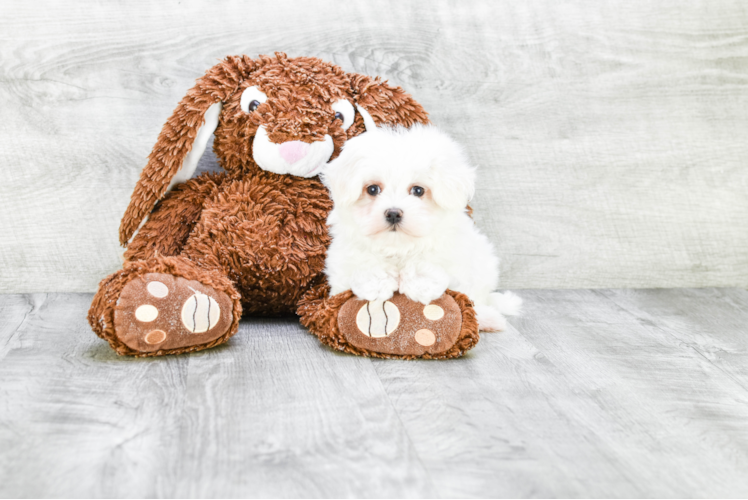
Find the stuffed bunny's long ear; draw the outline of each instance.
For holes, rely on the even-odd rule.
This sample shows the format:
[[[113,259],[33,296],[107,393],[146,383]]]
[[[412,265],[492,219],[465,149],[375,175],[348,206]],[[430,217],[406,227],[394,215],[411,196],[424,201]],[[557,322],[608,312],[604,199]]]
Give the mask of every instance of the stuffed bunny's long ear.
[[[177,184],[185,181],[191,178],[211,136],[218,125],[222,104],[202,95],[192,98],[188,93],[164,126],[156,144],[149,156],[149,160],[142,172],[120,225],[120,243],[125,247],[160,199]]]
[[[191,178],[211,136],[216,129],[221,115],[222,105],[236,90],[245,77],[255,68],[257,63],[245,56],[229,56],[206,72],[186,94],[163,127],[156,143],[141,174],[121,223],[119,234],[121,245],[126,246],[142,223],[151,212],[158,201],[174,186]]]
[[[196,135],[192,148],[185,158],[181,167],[171,180],[167,188],[166,193],[172,190],[175,185],[185,182],[192,177],[210,139],[218,125],[220,115],[223,103],[219,102],[212,105],[205,114],[204,118],[205,122],[199,129]]]
[[[416,123],[429,124],[428,115],[421,105],[400,87],[391,85],[385,81],[367,76],[353,74],[351,78],[351,87],[355,98],[355,102],[360,114],[364,120],[367,131],[369,130],[369,123],[367,123],[367,116],[372,117],[381,125],[400,125],[409,127]],[[360,112],[363,107],[365,113]],[[375,120],[369,120],[372,124]]]
[[[368,111],[361,106],[356,104],[356,108],[363,119],[366,131],[369,132],[374,132],[377,128],[376,124],[371,116]]]

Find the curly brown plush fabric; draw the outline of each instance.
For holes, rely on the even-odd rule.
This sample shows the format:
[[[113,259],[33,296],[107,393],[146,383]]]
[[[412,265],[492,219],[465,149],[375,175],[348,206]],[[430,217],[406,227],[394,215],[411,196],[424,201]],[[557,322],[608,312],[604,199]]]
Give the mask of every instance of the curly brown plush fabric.
[[[222,343],[237,331],[240,314],[269,315],[297,312],[321,339],[334,338],[316,326],[341,297],[328,299],[322,270],[329,239],[325,220],[333,204],[319,179],[276,174],[261,169],[253,159],[253,140],[260,126],[264,127],[272,144],[292,141],[312,143],[332,137],[335,159],[346,140],[365,131],[362,117],[357,112],[353,124],[345,131],[330,104],[343,98],[366,109],[378,124],[410,125],[429,122],[425,110],[405,92],[376,78],[346,72],[330,63],[307,57],[291,58],[278,53],[253,59],[246,56],[229,56],[209,70],[186,94],[164,126],[138,182],[120,226],[120,242],[127,247],[125,268],[102,280],[88,316],[92,328],[120,354],[147,356],[194,351]],[[227,332],[208,344],[192,345],[147,353],[135,351],[119,340],[113,320],[123,288],[132,280],[150,273],[165,273],[202,283],[217,294],[225,293],[233,304],[233,322]],[[178,185],[167,193],[168,184],[177,173],[191,149],[209,107],[222,102],[213,148],[224,174],[205,174]],[[268,100],[251,113],[241,110],[241,93],[250,86],[261,88]],[[472,309],[464,300],[465,327],[477,332]],[[475,345],[468,333],[446,358]],[[336,329],[327,318],[325,323],[332,333]]]

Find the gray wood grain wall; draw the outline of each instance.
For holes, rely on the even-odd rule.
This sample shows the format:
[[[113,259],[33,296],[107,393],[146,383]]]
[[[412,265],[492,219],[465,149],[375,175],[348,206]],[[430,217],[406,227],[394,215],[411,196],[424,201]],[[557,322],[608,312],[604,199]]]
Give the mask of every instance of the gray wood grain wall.
[[[508,288],[603,287],[748,286],[748,5],[741,0],[679,1],[438,1],[318,2],[284,1],[226,2],[67,2],[14,0],[0,3],[0,162],[4,174],[0,183],[0,292],[93,291],[100,279],[120,266],[117,227],[139,173],[165,119],[196,78],[225,54],[265,54],[278,50],[328,59],[351,71],[381,75],[409,90],[430,112],[435,123],[466,144],[480,169],[481,184],[474,204],[478,222],[492,237],[502,256],[503,285]]]

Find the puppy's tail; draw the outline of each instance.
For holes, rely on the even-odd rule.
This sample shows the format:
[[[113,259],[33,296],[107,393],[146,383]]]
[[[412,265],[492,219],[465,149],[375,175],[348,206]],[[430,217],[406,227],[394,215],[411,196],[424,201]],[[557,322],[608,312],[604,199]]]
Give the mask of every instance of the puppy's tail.
[[[503,293],[494,292],[489,295],[489,304],[500,311],[503,315],[516,316],[521,314],[523,300],[518,296],[511,292],[507,291]]]

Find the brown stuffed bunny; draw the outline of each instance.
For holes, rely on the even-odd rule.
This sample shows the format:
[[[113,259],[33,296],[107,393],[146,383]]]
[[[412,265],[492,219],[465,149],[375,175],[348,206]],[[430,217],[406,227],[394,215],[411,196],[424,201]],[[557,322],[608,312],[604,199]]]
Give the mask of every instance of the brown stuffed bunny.
[[[366,131],[362,119],[353,106],[365,108],[378,124],[428,123],[427,114],[408,94],[377,79],[347,72],[316,58],[290,58],[278,52],[274,57],[229,57],[210,69],[186,95],[164,126],[132,196],[120,227],[120,242],[126,247],[124,268],[101,281],[88,315],[92,329],[120,354],[150,356],[196,351],[223,343],[237,331],[242,312],[254,315],[300,314],[303,323],[324,342],[340,350],[370,356],[443,358],[459,356],[478,342],[477,321],[469,299],[451,290],[427,308],[398,294],[382,305],[357,300],[350,292],[330,297],[322,272],[329,239],[325,221],[332,204],[317,175],[328,161],[337,156],[346,140]],[[212,133],[215,137],[214,150],[225,173],[208,173],[191,178]]]

